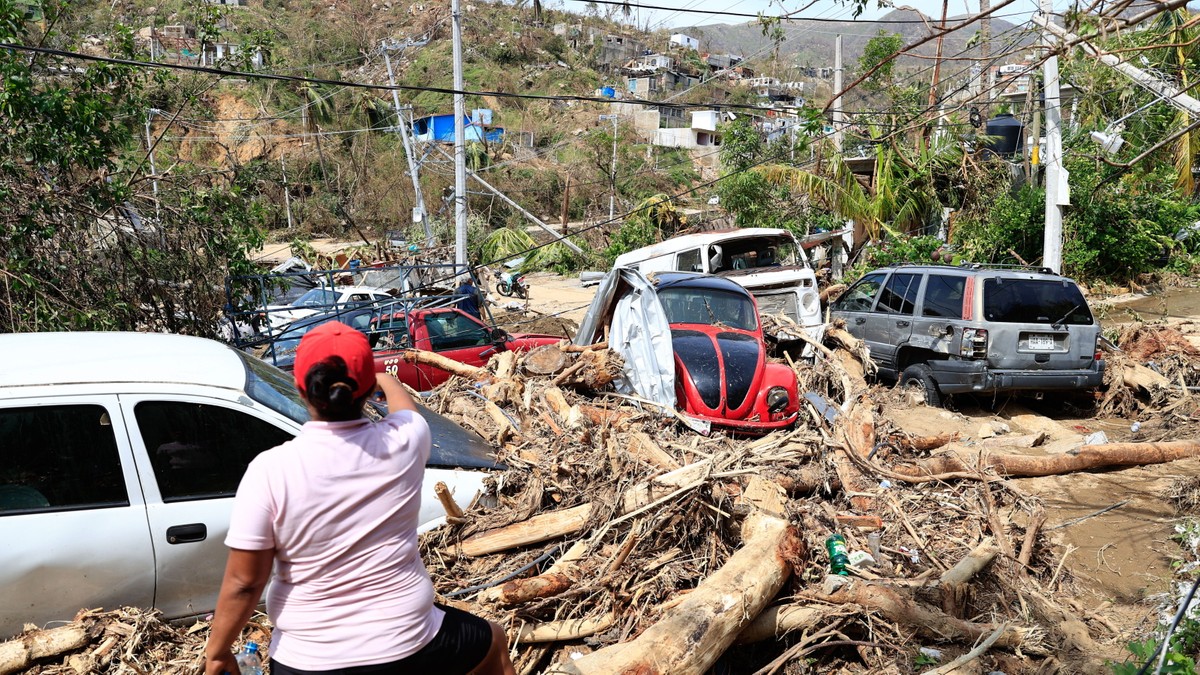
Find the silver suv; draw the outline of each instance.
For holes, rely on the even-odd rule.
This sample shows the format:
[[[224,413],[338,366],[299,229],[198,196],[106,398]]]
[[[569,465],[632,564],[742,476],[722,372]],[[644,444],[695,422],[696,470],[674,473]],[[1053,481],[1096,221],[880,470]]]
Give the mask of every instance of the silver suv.
[[[1099,326],[1075,282],[1043,268],[986,267],[975,264],[957,266],[903,264],[871,271],[846,290],[830,307],[832,317],[844,319],[850,333],[865,341],[882,376],[897,378],[902,386],[921,387],[929,405],[940,405],[943,395],[965,393],[1032,392],[1082,390],[1100,385],[1105,365],[1098,347]]]

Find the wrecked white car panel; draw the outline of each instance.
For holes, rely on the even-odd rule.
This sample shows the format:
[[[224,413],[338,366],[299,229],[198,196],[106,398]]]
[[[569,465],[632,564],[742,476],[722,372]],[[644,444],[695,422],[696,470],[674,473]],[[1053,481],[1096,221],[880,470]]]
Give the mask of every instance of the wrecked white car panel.
[[[617,268],[609,272],[601,281],[574,341],[578,345],[590,345],[604,339],[604,326],[609,326],[608,347],[622,356],[624,363],[622,376],[613,382],[618,392],[648,400],[668,410],[676,408],[675,383],[676,376],[671,331],[665,314],[652,284],[638,270]]]

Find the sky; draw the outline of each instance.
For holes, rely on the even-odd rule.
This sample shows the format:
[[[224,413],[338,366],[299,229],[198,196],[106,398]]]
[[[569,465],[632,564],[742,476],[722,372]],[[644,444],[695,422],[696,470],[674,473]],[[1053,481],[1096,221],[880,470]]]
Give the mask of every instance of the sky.
[[[689,10],[727,11],[753,14],[761,12],[767,15],[778,15],[794,11],[806,5],[809,0],[675,0],[644,0],[647,4]],[[631,18],[636,17],[638,27],[649,23],[651,29],[666,28],[713,23],[742,23],[751,20],[745,17],[716,16],[677,11],[638,9]],[[850,20],[853,12],[848,6],[835,0],[818,0],[797,15],[804,18],[830,18]],[[1018,0],[1012,5],[1002,9],[996,14],[1014,22],[1023,21],[1036,6],[1036,0]],[[943,0],[900,0],[896,6],[915,9],[931,17],[940,17]],[[948,0],[948,12],[951,17],[978,12],[978,0]],[[879,8],[875,0],[871,0],[859,20],[879,19],[893,9],[889,7]],[[576,0],[565,0],[562,4],[567,10],[583,12],[583,2]],[[1064,7],[1069,4],[1069,0],[1058,0],[1057,5]]]

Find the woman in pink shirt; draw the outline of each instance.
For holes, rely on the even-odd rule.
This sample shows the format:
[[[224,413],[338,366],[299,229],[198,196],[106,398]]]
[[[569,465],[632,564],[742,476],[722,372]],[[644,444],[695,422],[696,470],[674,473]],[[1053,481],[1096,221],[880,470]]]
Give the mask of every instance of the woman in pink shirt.
[[[259,455],[249,466],[238,489],[226,543],[230,553],[206,650],[206,675],[240,672],[230,648],[245,626],[274,570],[267,598],[268,613],[274,625],[270,653],[272,675],[364,675],[413,673],[513,675],[505,634],[499,626],[462,611],[434,603],[434,588],[419,556],[416,531],[424,467],[430,453],[430,432],[411,397],[392,375],[376,376],[372,352],[365,335],[343,324],[331,321],[306,334],[298,347],[294,369],[297,385],[312,417],[295,439]],[[362,406],[377,385],[387,398],[390,415],[376,424],[362,417]]]

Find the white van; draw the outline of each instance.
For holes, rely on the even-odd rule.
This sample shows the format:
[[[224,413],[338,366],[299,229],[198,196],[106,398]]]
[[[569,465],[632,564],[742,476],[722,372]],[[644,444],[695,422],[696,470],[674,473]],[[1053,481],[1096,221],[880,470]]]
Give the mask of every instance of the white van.
[[[823,326],[816,276],[795,236],[789,230],[773,228],[738,228],[683,235],[623,254],[615,260],[614,266],[635,268],[644,275],[667,271],[702,272],[727,277],[750,291],[755,297],[760,314],[784,314],[806,329],[811,336],[820,339]]]

